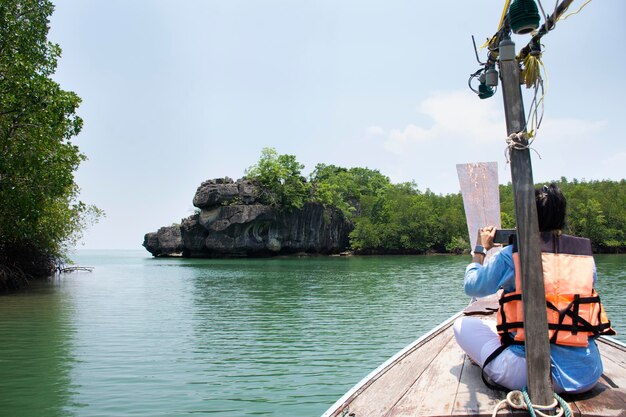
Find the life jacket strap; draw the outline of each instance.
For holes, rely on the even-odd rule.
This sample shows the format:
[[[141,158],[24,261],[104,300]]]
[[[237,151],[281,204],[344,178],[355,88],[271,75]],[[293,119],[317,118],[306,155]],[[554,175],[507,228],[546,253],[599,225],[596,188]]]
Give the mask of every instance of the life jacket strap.
[[[610,322],[602,322],[601,317],[602,307],[599,295],[583,297],[576,293],[573,300],[564,308],[560,310],[550,301],[546,301],[546,308],[559,313],[558,323],[548,323],[548,327],[553,333],[550,339],[550,343],[557,343],[559,332],[564,331],[570,332],[573,335],[577,335],[581,331],[587,332],[596,337],[603,335],[614,335],[615,333],[611,327]],[[514,344],[524,344],[516,341],[510,336],[510,332],[524,328],[523,321],[507,322],[504,307],[507,302],[521,301],[522,297],[521,293],[503,294],[499,301],[500,307],[499,311],[501,322],[496,328],[501,337],[501,341],[507,345]],[[598,324],[594,325],[590,323],[579,314],[581,304],[595,304],[596,302],[599,306],[598,311]],[[564,324],[565,317],[570,317],[572,324]],[[508,338],[503,337],[508,334]]]
[[[509,345],[503,344],[500,346],[489,355],[483,364],[481,371],[481,377],[485,385],[494,390],[508,391],[508,389],[492,381],[486,376],[485,371],[486,366],[503,352]]]

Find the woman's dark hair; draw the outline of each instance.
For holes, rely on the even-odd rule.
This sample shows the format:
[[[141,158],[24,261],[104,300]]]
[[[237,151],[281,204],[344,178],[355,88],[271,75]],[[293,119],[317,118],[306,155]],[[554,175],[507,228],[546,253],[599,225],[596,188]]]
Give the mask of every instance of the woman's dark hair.
[[[535,190],[536,204],[538,217],[539,229],[542,232],[546,231],[559,230],[563,229],[565,225],[566,209],[566,200],[560,189],[553,183],[536,189]]]

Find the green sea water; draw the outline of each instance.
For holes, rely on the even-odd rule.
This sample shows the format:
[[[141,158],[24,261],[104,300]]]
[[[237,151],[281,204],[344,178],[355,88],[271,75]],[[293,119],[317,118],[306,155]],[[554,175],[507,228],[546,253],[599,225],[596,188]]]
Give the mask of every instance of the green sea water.
[[[462,290],[462,277],[468,257],[446,256],[330,257],[218,260],[156,259],[141,251],[80,251],[73,257],[79,265],[96,267],[92,272],[76,272],[59,276],[48,283],[35,283],[24,291],[0,296],[0,416],[176,416],[199,415],[234,416],[262,415],[279,416],[319,416],[348,389],[393,354],[469,303]],[[626,309],[622,300],[626,289],[626,255],[596,256],[599,278],[598,289],[623,342],[626,331]]]

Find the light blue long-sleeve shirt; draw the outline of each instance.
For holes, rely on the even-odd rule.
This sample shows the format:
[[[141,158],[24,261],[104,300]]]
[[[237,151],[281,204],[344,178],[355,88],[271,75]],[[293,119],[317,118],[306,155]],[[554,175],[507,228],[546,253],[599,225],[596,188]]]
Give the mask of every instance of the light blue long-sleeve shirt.
[[[550,344],[552,380],[567,392],[580,392],[592,388],[603,372],[601,357],[594,339],[590,337],[588,347],[573,347]],[[493,294],[501,288],[506,292],[515,291],[515,273],[512,255],[512,246],[508,246],[488,260],[484,265],[477,263],[471,263],[467,266],[464,279],[464,288],[467,295],[477,297],[481,297]],[[508,348],[517,356],[525,356],[525,347],[521,345],[513,345]],[[596,279],[595,265],[593,277],[595,285]]]

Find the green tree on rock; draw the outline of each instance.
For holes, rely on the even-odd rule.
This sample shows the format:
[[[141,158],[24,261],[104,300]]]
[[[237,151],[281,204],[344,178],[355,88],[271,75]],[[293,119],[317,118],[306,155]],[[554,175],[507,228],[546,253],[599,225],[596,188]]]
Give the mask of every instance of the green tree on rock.
[[[49,274],[64,255],[69,245],[74,243],[87,223],[102,215],[99,210],[78,200],[79,189],[74,180],[74,172],[85,157],[70,140],[82,129],[82,119],[75,114],[81,100],[75,93],[62,90],[50,77],[55,71],[61,50],[59,46],[48,41],[49,17],[53,11],[53,5],[48,0],[2,0],[0,7],[0,289],[15,286],[17,276],[43,276]]]
[[[279,155],[274,148],[264,148],[258,162],[246,171],[246,178],[258,182],[261,186],[263,190],[262,198],[264,203],[272,205],[280,206],[286,209],[295,208],[301,208],[309,197],[309,185],[304,177],[302,177],[301,170],[305,167],[297,161],[295,155]]]
[[[361,209],[361,203],[364,198],[380,195],[391,183],[389,179],[378,171],[366,168],[354,167],[349,169],[333,165],[317,164],[310,177],[313,190],[313,199],[326,205],[332,205],[338,208],[350,219],[360,215]]]

